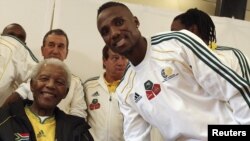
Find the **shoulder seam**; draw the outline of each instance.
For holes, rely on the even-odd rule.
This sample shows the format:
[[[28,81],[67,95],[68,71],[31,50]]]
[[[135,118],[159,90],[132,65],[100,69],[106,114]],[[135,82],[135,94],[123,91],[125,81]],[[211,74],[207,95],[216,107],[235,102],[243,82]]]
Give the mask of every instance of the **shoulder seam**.
[[[83,82],[82,85],[84,85],[88,82],[90,81],[97,80],[101,77],[99,76],[94,76],[96,77],[92,77]]]

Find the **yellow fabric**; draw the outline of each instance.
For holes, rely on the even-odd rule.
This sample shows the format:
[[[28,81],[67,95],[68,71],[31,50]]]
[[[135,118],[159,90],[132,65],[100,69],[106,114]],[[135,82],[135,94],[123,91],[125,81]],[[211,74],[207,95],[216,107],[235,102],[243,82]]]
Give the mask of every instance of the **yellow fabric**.
[[[36,137],[37,141],[55,141],[55,130],[56,122],[54,116],[53,117],[49,117],[42,122],[41,121],[39,117],[30,111],[30,110],[26,105],[25,110],[26,114],[28,117],[33,127]]]
[[[110,83],[105,80],[105,82],[108,88],[110,94],[114,93],[120,81],[120,80],[115,81],[111,83]]]
[[[215,50],[217,48],[217,44],[213,41],[212,43],[210,40],[209,45],[209,47],[213,50]]]

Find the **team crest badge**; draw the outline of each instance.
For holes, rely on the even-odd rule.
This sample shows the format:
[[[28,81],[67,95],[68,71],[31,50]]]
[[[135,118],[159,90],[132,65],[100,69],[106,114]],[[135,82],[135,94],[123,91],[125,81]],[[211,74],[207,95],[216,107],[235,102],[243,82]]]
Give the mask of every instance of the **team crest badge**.
[[[161,90],[160,84],[155,84],[149,80],[145,82],[144,85],[146,91],[146,95],[148,99],[149,100],[150,100],[159,94]]]
[[[98,99],[93,99],[91,104],[89,106],[90,110],[93,110],[101,108],[100,107],[100,102],[99,104]]]
[[[161,70],[161,74],[164,79],[163,83],[164,82],[168,80],[171,79],[176,76],[178,75],[178,73],[176,74],[173,73],[173,69],[171,67],[167,67]]]

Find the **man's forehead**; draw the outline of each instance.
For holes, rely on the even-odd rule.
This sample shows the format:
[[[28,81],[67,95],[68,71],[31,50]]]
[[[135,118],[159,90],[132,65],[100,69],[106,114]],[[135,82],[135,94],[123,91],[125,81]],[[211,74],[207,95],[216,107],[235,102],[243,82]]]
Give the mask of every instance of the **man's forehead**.
[[[118,56],[116,57],[121,56],[123,56],[118,53],[113,52],[110,48],[108,52],[110,57]]]
[[[50,34],[52,35],[48,35],[48,38],[47,36],[46,41],[51,42],[56,42],[61,41],[62,42],[66,42],[66,37],[62,35]]]
[[[53,34],[49,34],[47,38],[53,38],[51,37],[58,38],[65,38],[65,39],[67,38],[63,35]]]
[[[119,6],[113,6],[115,7],[111,7],[104,10],[99,14],[97,21],[98,27],[102,27],[101,28],[105,26],[105,25],[110,23],[113,22],[114,19],[119,18],[126,18],[131,16],[132,15],[125,7]]]
[[[105,9],[99,14],[98,18],[105,17],[112,15],[121,15],[130,13],[128,9],[124,7],[120,6],[112,6],[114,7],[110,7],[106,9]]]
[[[61,66],[54,64],[44,64],[41,69],[40,74],[47,73],[47,71],[49,71],[53,73],[57,72],[64,73],[65,73],[65,71],[62,66]],[[50,71],[50,70],[54,70],[55,71]]]

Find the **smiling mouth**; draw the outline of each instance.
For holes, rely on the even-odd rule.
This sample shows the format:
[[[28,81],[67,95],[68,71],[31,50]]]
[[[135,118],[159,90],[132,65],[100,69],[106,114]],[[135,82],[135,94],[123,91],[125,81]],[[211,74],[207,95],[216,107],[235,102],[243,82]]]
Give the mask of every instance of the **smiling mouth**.
[[[125,39],[123,37],[120,41],[116,42],[116,47],[120,47],[124,45],[125,43]]]
[[[57,97],[53,94],[48,92],[43,92],[42,95],[46,97],[54,97],[52,98]]]
[[[50,58],[60,58],[59,55],[52,55],[50,56],[48,57]]]
[[[120,37],[119,39],[113,40],[113,44],[111,45],[115,48],[118,48],[124,46],[125,42],[126,42],[126,38],[124,37]]]

